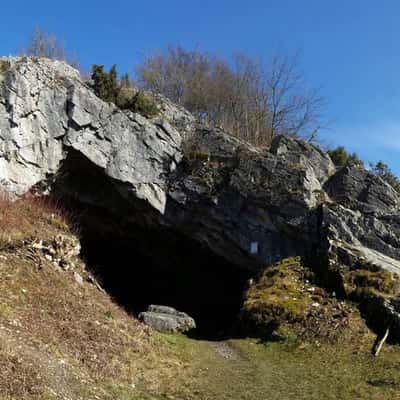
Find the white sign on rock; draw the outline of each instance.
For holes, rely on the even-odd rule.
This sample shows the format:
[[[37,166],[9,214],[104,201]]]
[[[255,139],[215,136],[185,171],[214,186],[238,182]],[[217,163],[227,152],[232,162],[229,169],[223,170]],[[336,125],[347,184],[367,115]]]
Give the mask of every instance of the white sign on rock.
[[[251,255],[252,254],[258,254],[258,242],[252,242],[250,248]]]

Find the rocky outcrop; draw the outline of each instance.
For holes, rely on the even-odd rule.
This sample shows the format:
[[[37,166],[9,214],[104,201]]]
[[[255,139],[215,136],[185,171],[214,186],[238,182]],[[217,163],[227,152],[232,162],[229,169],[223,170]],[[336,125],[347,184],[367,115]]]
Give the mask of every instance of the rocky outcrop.
[[[101,101],[81,79],[77,71],[61,62],[42,59],[11,58],[0,61],[8,67],[2,68],[0,106],[0,190],[18,196],[29,191],[50,192],[96,210],[96,215],[107,216],[107,221],[101,229],[109,229],[109,235],[129,235],[133,225],[156,230],[161,237],[188,239],[237,267],[257,271],[263,266],[291,256],[302,256],[337,275],[338,281],[345,280],[341,271],[362,268],[381,268],[396,273],[400,271],[400,197],[391,186],[359,166],[350,164],[337,171],[326,153],[314,145],[293,137],[279,136],[274,138],[269,150],[255,148],[216,128],[210,128],[197,123],[189,113],[161,96],[158,97],[160,112],[156,118],[148,119],[138,114],[119,110],[116,106]],[[132,240],[144,246],[153,257],[155,252],[144,238],[135,236]]]
[[[3,73],[0,106],[0,154],[1,188],[11,193],[22,194],[39,184],[43,186],[56,175],[69,152],[73,150],[102,170],[108,178],[129,186],[129,192],[136,197],[142,199],[163,213],[166,202],[166,182],[168,174],[175,169],[182,157],[181,146],[182,138],[178,131],[171,126],[170,122],[190,122],[189,114],[166,105],[165,118],[151,122],[137,114],[119,111],[114,105],[105,103],[96,97],[92,91],[82,82],[77,71],[62,62],[38,59],[12,58],[1,61],[9,63],[9,69]]]
[[[53,263],[54,266],[65,270],[73,269],[75,265],[74,262],[74,258],[80,254],[81,246],[78,239],[74,236],[60,235],[55,236],[51,241],[45,242],[43,240],[35,241],[29,245],[29,249],[35,252],[38,251],[43,255],[45,259]]]
[[[380,266],[393,272],[400,273],[400,244],[399,235],[400,231],[399,194],[388,184],[378,177],[358,166],[353,164],[349,164],[343,168],[326,183],[325,188],[334,203],[322,205],[322,226],[326,232],[326,236],[331,242],[333,246],[341,248],[341,261],[351,265],[357,262],[359,258]],[[347,263],[344,258],[348,258]]]
[[[159,96],[161,114],[152,121],[132,112],[123,112],[113,105],[102,102],[79,77],[77,71],[63,63],[44,59],[11,58],[6,60],[9,66],[2,79],[2,94],[0,102],[0,152],[1,190],[18,195],[30,190],[49,191],[57,185],[57,192],[76,199],[80,202],[109,210],[123,210],[125,216],[132,210],[141,209],[140,216],[131,217],[136,221],[144,219],[155,226],[164,226],[189,236],[214,252],[243,267],[256,268],[258,264],[268,263],[289,255],[304,254],[311,242],[304,232],[309,229],[309,220],[324,195],[322,185],[335,170],[328,156],[314,146],[298,140],[280,137],[273,142],[271,153],[257,150],[219,130],[198,126],[189,113]]]
[[[171,333],[181,332],[185,332],[196,328],[196,324],[194,320],[190,316],[183,312],[178,311],[171,307],[165,306],[154,305],[150,305],[147,311],[139,314],[139,319],[154,329],[160,332]]]

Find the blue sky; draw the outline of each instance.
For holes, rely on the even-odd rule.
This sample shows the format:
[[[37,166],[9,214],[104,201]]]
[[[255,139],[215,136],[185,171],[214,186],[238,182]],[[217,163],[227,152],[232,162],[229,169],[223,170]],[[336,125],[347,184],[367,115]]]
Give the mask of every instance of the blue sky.
[[[375,1],[371,0],[301,0],[216,0],[212,1],[154,0],[150,1],[120,0],[109,1],[71,0],[64,2],[44,0],[33,1],[3,2],[2,7],[0,54],[12,54],[25,45],[34,26],[38,25],[62,38],[68,50],[76,53],[85,69],[93,63],[109,65],[116,63],[121,71],[132,71],[135,63],[139,62],[143,55],[156,49],[163,49],[169,44],[177,44],[227,56],[238,50],[266,58],[277,48],[290,54],[300,49],[302,68],[310,85],[320,88],[327,101],[325,113],[331,127],[321,134],[321,140],[326,145],[344,144],[350,151],[357,151],[364,160],[385,160],[396,173],[400,174],[400,0]]]

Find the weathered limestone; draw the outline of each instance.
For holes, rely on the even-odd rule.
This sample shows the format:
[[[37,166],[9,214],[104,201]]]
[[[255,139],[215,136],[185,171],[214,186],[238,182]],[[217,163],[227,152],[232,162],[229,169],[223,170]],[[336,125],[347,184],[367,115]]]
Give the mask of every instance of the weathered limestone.
[[[43,192],[62,189],[62,195],[71,197],[83,204],[105,210],[125,225],[119,229],[129,230],[129,224],[140,224],[184,235],[238,267],[256,270],[261,266],[292,256],[317,257],[327,263],[353,267],[357,260],[395,272],[400,271],[400,197],[389,185],[366,170],[350,164],[337,172],[328,155],[316,146],[288,136],[275,137],[269,151],[254,148],[216,128],[202,126],[186,111],[159,95],[160,115],[150,120],[138,114],[123,111],[99,99],[81,79],[77,71],[63,63],[44,59],[8,58],[9,67],[0,78],[0,190],[19,195],[34,190]]]
[[[166,178],[169,172],[174,169],[181,159],[181,135],[164,119],[152,123],[138,114],[120,112],[114,105],[103,102],[82,82],[77,71],[61,62],[42,59],[9,58],[10,69],[5,72],[1,90],[0,107],[0,188],[14,194],[22,194],[49,179],[53,179],[70,150],[74,149],[95,165],[102,169],[107,176],[117,181],[128,184],[132,193],[150,204],[162,213],[166,204]]]

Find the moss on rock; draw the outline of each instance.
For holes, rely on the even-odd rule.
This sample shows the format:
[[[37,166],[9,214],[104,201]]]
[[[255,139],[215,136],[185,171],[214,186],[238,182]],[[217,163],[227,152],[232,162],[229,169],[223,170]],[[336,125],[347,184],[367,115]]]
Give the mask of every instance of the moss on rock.
[[[285,259],[264,269],[246,291],[241,317],[242,326],[246,334],[268,339],[277,339],[289,342],[295,341],[302,342],[318,341],[337,342],[350,327],[351,316],[355,311],[354,306],[339,299],[334,294],[330,294],[324,289],[314,284],[315,276],[307,266],[303,264],[303,260],[299,256]]]
[[[289,322],[295,322],[303,318],[312,301],[304,283],[304,270],[299,257],[285,259],[274,265],[268,267],[257,277],[255,282],[250,286],[245,295],[245,299],[242,310],[242,320],[247,329],[267,334],[277,329],[282,323]]]

